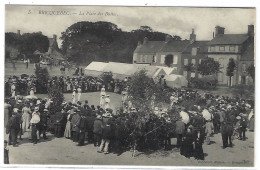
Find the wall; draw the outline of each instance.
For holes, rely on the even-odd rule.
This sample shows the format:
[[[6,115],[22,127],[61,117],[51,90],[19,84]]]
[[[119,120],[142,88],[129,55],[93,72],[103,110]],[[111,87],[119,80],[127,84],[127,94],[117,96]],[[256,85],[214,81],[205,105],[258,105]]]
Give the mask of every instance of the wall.
[[[148,63],[152,64],[153,62],[153,57],[156,55],[153,53],[134,53],[133,58],[133,64],[135,60],[136,62],[137,63]]]
[[[166,66],[164,62],[161,62],[161,60],[162,56],[166,57],[168,55],[173,55],[174,59],[175,57],[177,58],[177,62],[176,64],[172,64],[171,67],[177,67],[177,72],[178,74],[182,74],[181,71],[182,64],[181,60],[182,62],[181,56],[182,58],[182,53],[180,52],[160,52],[156,54],[156,62],[151,65],[162,66]]]
[[[237,64],[238,59],[239,61],[240,55],[230,54],[208,54],[208,57],[212,58],[220,63],[220,73],[218,73],[218,84],[227,85],[228,85],[229,78],[230,77],[226,76],[226,71],[229,61],[230,57],[231,59],[232,57]],[[234,73],[233,79],[232,80],[232,84],[234,85],[238,83],[238,76],[237,69]]]

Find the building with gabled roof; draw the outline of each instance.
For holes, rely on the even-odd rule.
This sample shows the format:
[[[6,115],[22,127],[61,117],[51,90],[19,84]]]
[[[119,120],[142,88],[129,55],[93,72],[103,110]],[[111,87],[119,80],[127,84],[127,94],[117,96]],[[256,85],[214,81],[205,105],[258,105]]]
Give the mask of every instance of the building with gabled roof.
[[[171,58],[169,59],[173,62],[170,63],[170,67],[175,68],[180,75],[181,71],[179,68],[181,68],[181,57],[182,53],[191,42],[190,40],[173,40],[172,36],[167,35],[165,41],[149,41],[147,37],[144,38],[143,43],[139,42],[137,47],[134,52],[133,57],[133,63],[136,64],[147,64],[159,66],[166,66],[165,61],[166,58]]]
[[[225,28],[218,26],[215,27],[215,36],[208,44],[208,57],[214,58],[214,60],[220,62],[220,70],[217,76],[218,78],[218,83],[221,84],[231,86],[238,84],[250,84],[252,80],[246,73],[246,68],[254,62],[254,25],[248,25],[248,29],[247,33],[243,34],[225,34],[224,32]],[[234,71],[234,76],[230,77],[226,76],[227,69],[229,61],[232,57],[236,63],[236,67]]]

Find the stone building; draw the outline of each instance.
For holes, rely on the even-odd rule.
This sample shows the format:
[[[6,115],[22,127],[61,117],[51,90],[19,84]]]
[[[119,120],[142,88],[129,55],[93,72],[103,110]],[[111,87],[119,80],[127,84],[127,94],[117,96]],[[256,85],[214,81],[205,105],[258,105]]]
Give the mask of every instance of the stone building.
[[[172,36],[167,35],[165,41],[150,41],[145,36],[143,43],[139,42],[137,47],[134,52],[133,57],[133,63],[138,64],[147,64],[159,66],[166,66],[165,61],[166,60],[167,60],[171,63],[168,63],[168,67],[176,68],[175,69],[177,74],[181,74],[182,72],[182,58],[181,60],[182,53],[186,48],[186,47],[190,45],[190,41],[188,40],[173,40]]]
[[[254,62],[254,25],[249,25],[247,33],[243,34],[225,34],[225,28],[218,26],[215,27],[215,36],[208,44],[208,57],[214,58],[214,60],[220,62],[220,70],[217,76],[218,78],[218,84],[227,85],[231,86],[242,83],[243,84],[247,84],[252,81],[248,75],[247,76],[245,71],[248,66]],[[230,58],[233,58],[236,64],[236,68],[234,71],[234,76],[230,79],[226,74],[227,69]]]

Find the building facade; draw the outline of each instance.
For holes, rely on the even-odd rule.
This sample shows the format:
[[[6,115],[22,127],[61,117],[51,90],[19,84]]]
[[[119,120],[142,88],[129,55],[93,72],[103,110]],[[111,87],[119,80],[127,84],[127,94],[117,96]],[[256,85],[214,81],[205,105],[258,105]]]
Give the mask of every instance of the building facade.
[[[238,84],[247,84],[251,81],[248,75],[245,77],[246,69],[254,60],[254,52],[250,52],[254,46],[254,26],[249,24],[248,28],[248,32],[245,34],[225,34],[225,28],[218,26],[215,27],[215,36],[208,44],[208,57],[212,58],[220,63],[220,70],[217,75],[218,79],[218,84],[232,86]],[[230,77],[226,75],[229,61],[231,58],[235,61],[236,65],[234,72],[234,76]],[[242,67],[245,69],[242,71]]]
[[[175,68],[175,74],[184,75],[188,79],[192,77],[200,78],[201,76],[197,70],[198,66],[203,58],[209,57],[220,63],[220,69],[217,74],[218,84],[232,86],[238,84],[250,84],[254,81],[248,74],[246,70],[250,65],[254,64],[254,25],[248,25],[248,29],[247,33],[243,34],[225,34],[225,28],[218,26],[215,27],[215,31],[213,34],[213,39],[208,41],[196,41],[196,35],[193,28],[190,36],[190,40],[173,40],[171,36],[166,37],[165,41],[150,41],[145,37],[143,43],[139,42],[137,47],[134,52],[133,57],[133,64],[147,64],[159,66],[165,66]],[[227,69],[229,61],[232,58],[235,62],[236,66],[234,72],[234,76],[232,76],[230,82],[230,77],[226,76]],[[165,61],[166,60],[170,61],[171,63],[167,65]],[[187,66],[192,66],[192,70],[190,67]]]
[[[167,66],[173,68],[175,68],[176,72],[174,73],[179,74],[183,73],[182,72],[182,53],[190,43],[190,41],[188,40],[173,40],[171,36],[167,35],[165,41],[150,41],[145,36],[143,43],[139,42],[137,47],[134,52],[133,57],[133,63],[136,64],[148,64],[158,66]],[[165,62],[165,60],[167,60],[170,62]],[[168,63],[167,65],[165,64]]]

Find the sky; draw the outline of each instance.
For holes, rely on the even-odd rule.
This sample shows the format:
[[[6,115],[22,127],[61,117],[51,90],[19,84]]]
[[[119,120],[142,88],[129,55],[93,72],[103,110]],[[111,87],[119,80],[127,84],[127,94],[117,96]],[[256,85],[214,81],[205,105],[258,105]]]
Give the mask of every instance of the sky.
[[[184,39],[188,39],[193,27],[197,36],[197,40],[208,40],[212,39],[213,33],[217,25],[221,26],[225,28],[225,33],[229,34],[246,33],[248,25],[255,24],[255,9],[245,8],[202,8],[180,7],[123,7],[101,6],[34,6],[12,5],[5,5],[5,32],[17,32],[17,30],[21,30],[21,34],[41,31],[45,35],[51,38],[53,34],[56,34],[58,38],[61,36],[61,32],[65,31],[68,27],[77,22],[82,21],[89,21],[93,22],[100,21],[107,21],[115,24],[124,31],[131,31],[145,25],[151,27],[154,31],[158,31],[173,35],[177,35]],[[40,11],[48,11],[47,14],[40,14]]]

